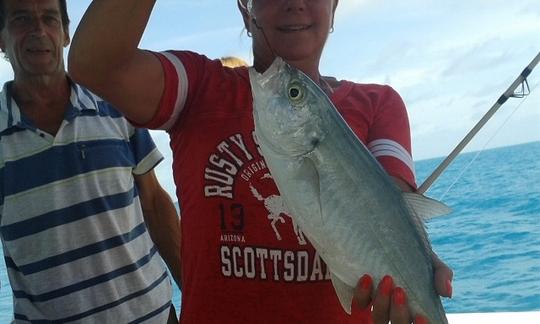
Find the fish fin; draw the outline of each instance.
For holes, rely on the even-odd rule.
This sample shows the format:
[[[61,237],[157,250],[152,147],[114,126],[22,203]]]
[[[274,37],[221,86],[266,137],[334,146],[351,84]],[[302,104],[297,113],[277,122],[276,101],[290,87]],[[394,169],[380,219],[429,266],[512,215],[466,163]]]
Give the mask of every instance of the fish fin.
[[[352,301],[354,293],[354,289],[349,286],[342,281],[333,273],[331,273],[331,280],[339,300],[343,308],[347,314],[351,314],[351,309]]]
[[[408,208],[416,215],[421,218],[425,220],[440,216],[446,215],[452,212],[451,208],[443,203],[431,198],[429,198],[419,194],[410,192],[404,192],[403,197],[405,201]]]
[[[323,226],[325,222],[322,203],[321,198],[321,187],[320,178],[317,167],[313,161],[309,156],[311,154],[307,154],[302,160],[296,172],[299,183],[309,183],[308,186],[299,187],[298,190],[301,190],[307,196],[305,197],[310,197],[309,203],[317,208],[312,208],[315,215],[311,216],[316,217],[319,222],[318,226]],[[309,178],[309,181],[304,180]]]

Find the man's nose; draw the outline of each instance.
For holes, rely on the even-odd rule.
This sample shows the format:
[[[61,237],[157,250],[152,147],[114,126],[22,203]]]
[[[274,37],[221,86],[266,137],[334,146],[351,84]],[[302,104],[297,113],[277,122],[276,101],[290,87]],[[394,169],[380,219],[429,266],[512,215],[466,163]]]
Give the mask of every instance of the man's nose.
[[[42,19],[35,18],[31,20],[31,33],[34,35],[40,36],[44,34],[45,30],[45,24]]]

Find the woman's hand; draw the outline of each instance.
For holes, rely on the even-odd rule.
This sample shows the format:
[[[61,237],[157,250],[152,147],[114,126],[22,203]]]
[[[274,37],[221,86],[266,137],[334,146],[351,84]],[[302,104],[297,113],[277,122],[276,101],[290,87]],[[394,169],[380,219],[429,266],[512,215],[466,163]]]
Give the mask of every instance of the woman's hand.
[[[371,298],[372,294],[374,288],[372,278],[366,274],[360,278],[357,287],[354,300],[357,306],[364,310],[367,307],[372,307],[372,315],[373,323],[378,324],[386,324],[390,321],[394,324],[410,324],[412,319],[409,309],[406,295],[404,290],[400,287],[396,287],[390,276],[385,276],[380,282],[377,287],[373,298]],[[451,283],[453,276],[452,270],[433,253],[434,277],[436,292],[441,296],[448,297],[452,297],[452,287]],[[419,324],[428,324],[427,320],[418,314],[412,323]]]

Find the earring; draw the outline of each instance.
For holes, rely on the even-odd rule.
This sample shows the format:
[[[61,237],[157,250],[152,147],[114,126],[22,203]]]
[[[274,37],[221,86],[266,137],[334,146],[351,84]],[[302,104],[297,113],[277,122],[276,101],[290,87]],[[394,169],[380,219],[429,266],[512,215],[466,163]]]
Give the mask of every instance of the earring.
[[[329,31],[329,33],[333,33],[334,32],[334,28],[332,25]]]
[[[249,38],[253,37],[252,36],[252,33],[248,30],[246,30],[246,33]]]

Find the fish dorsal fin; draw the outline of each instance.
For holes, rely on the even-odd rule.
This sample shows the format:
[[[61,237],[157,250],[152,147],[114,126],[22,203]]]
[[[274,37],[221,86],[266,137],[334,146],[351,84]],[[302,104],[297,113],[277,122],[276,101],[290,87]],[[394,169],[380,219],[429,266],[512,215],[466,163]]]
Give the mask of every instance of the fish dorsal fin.
[[[347,314],[351,314],[351,309],[352,301],[354,294],[354,289],[349,286],[339,279],[335,274],[331,272],[331,280],[336,293],[341,304],[343,308]]]
[[[448,206],[443,203],[431,198],[429,198],[419,194],[410,192],[404,192],[403,197],[405,201],[407,206],[411,211],[413,213],[422,219],[427,220],[436,217],[446,215],[452,212],[452,211]]]

